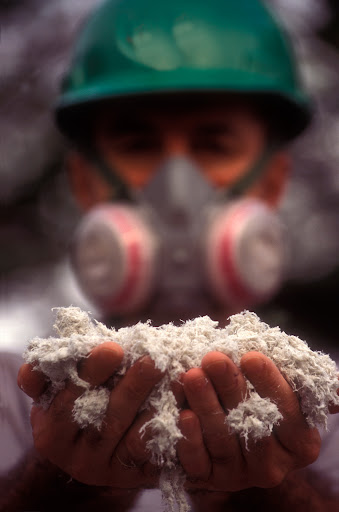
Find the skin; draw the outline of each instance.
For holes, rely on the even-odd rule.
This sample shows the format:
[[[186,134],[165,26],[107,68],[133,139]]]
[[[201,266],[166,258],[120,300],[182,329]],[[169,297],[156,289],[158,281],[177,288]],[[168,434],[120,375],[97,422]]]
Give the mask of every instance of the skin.
[[[210,353],[202,360],[202,368],[192,369],[184,376],[184,388],[191,410],[181,412],[181,428],[186,438],[179,442],[178,453],[184,467],[190,477],[197,480],[196,485],[206,482],[211,490],[221,490],[227,481],[227,490],[236,491],[249,487],[272,487],[280,484],[289,471],[308,465],[317,458],[320,446],[319,433],[314,429],[309,429],[300,411],[297,398],[272,362],[261,353],[247,353],[241,360],[241,372],[227,356],[217,353]],[[261,396],[270,398],[277,403],[284,419],[274,430],[274,434],[256,443],[250,443],[247,450],[244,440],[223,431],[223,426],[226,416],[224,412],[237,406],[246,395],[245,374],[253,384]]]
[[[221,101],[195,105],[195,102],[176,105],[165,102],[152,107],[152,103],[146,107],[136,104],[126,112],[115,107],[99,110],[93,121],[93,142],[97,150],[129,186],[136,188],[145,186],[166,159],[176,156],[190,158],[201,170],[207,180],[217,187],[227,188],[247,171],[261,153],[267,142],[267,127],[257,116],[251,104],[236,97],[231,96]],[[68,167],[72,189],[75,197],[84,211],[100,203],[110,199],[112,190],[81,153],[71,152],[68,159]],[[282,194],[290,168],[289,155],[283,150],[275,152],[258,182],[248,191],[248,195],[259,198],[273,207],[277,205]]]
[[[230,493],[255,486],[267,488],[279,485],[289,472],[308,465],[317,458],[320,448],[320,436],[316,429],[308,428],[294,393],[279,371],[269,359],[258,353],[248,353],[243,357],[239,369],[226,355],[212,351],[204,357],[200,368],[193,368],[182,376],[182,384],[175,392],[181,410],[179,425],[184,436],[177,448],[180,461],[187,474],[189,491],[205,490],[221,492],[220,501],[226,502]],[[142,107],[133,111],[133,119],[139,123],[123,126],[117,110],[107,108],[98,112],[93,125],[94,145],[130,186],[143,187],[165,159],[177,155],[193,158],[208,180],[219,187],[227,187],[247,170],[261,152],[267,140],[266,127],[249,106],[231,98],[223,104],[203,106],[198,111],[188,106],[175,112],[166,105],[145,111]],[[139,429],[151,416],[152,412],[137,413],[140,407],[161,375],[148,357],[134,364],[112,392],[104,429],[99,432],[90,428],[80,431],[71,418],[71,410],[80,390],[70,383],[56,397],[47,412],[34,405],[31,418],[35,445],[39,453],[74,478],[89,485],[108,486],[114,489],[132,489],[157,486],[159,470],[150,464],[146,445],[150,432],[141,437]],[[224,424],[226,413],[246,397],[245,376],[252,382],[261,396],[274,399],[283,415],[283,419],[270,436],[246,448],[244,441],[226,431]],[[108,199],[112,191],[80,153],[73,152],[69,157],[68,165],[74,193],[84,210]],[[117,344],[107,342],[94,349],[79,369],[80,376],[92,385],[103,384],[118,367],[124,353]],[[285,184],[289,159],[282,150],[273,156],[261,178],[248,193],[265,201],[272,206],[277,204]],[[46,385],[43,376],[29,365],[23,365],[18,376],[18,385],[33,399],[38,398]],[[227,317],[231,311],[213,312],[218,319]],[[218,134],[211,135],[213,126],[218,126]],[[163,322],[177,319],[163,317]]]
[[[161,373],[156,369],[150,358],[145,357],[134,365],[111,394],[106,423],[100,433],[94,428],[88,428],[82,431],[72,420],[72,410],[75,399],[81,394],[81,390],[69,382],[63,391],[58,394],[47,412],[38,407],[33,407],[31,417],[35,445],[39,453],[81,482],[91,485],[103,485],[118,488],[137,488],[147,485],[154,485],[156,481],[154,469],[147,460],[145,445],[149,437],[149,432],[141,439],[138,430],[151,416],[151,411],[138,416],[138,410],[154,386],[161,379]],[[120,346],[107,341],[95,349],[79,370],[79,375],[93,386],[103,384],[121,364],[123,352]],[[43,377],[37,372],[32,372],[29,365],[23,365],[19,373],[18,382],[33,399],[39,396],[45,384]],[[137,465],[131,470],[126,469],[120,461],[127,465]]]
[[[181,411],[179,424],[184,437],[178,444],[178,455],[190,481],[188,487],[232,492],[251,487],[272,487],[279,484],[290,471],[308,465],[317,458],[320,447],[320,438],[316,429],[309,429],[300,411],[297,398],[274,364],[266,357],[259,353],[248,353],[242,358],[240,370],[226,355],[212,351],[203,358],[201,368],[190,369],[183,377],[183,389],[190,408]],[[141,438],[138,430],[151,416],[151,412],[138,414],[138,410],[152,388],[162,376],[148,357],[136,363],[112,392],[105,427],[101,432],[88,428],[83,431],[70,419],[74,401],[82,392],[69,382],[65,389],[57,395],[51,407],[46,412],[34,405],[31,416],[35,444],[39,453],[81,482],[91,485],[105,485],[120,489],[153,486],[157,484],[157,471],[150,463],[146,445],[150,432]],[[245,374],[254,385],[260,395],[275,400],[284,418],[271,436],[246,448],[244,441],[229,433],[224,429],[225,410],[232,409],[246,396]],[[119,365],[123,354],[121,347],[113,342],[106,342],[94,349],[79,371],[82,378],[93,385],[103,384]],[[35,400],[44,389],[45,383],[43,376],[29,365],[23,365],[18,375],[18,385]],[[183,405],[182,391],[177,390],[177,400]]]

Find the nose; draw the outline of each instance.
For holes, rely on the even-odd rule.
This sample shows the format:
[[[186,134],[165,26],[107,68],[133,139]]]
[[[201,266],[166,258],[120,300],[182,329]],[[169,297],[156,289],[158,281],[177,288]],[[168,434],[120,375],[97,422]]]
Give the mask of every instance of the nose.
[[[176,130],[168,132],[163,135],[163,156],[165,159],[177,156],[182,156],[186,157],[190,156],[190,147],[188,137],[183,133]]]

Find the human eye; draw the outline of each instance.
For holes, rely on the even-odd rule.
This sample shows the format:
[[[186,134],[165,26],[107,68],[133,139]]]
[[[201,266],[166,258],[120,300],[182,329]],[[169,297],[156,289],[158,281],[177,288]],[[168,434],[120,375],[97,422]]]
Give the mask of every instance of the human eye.
[[[131,134],[119,138],[115,141],[113,145],[114,149],[121,153],[146,154],[160,150],[161,143],[155,135],[149,134]]]
[[[228,136],[216,135],[206,135],[198,138],[194,141],[193,148],[194,151],[201,154],[205,154],[211,156],[216,156],[231,157],[235,156],[239,153],[239,149],[238,145],[234,139]]]

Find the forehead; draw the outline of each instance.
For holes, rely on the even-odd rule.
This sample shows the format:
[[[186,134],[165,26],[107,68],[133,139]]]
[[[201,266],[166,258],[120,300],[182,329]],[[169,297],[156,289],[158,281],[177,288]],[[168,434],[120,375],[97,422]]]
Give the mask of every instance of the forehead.
[[[94,124],[96,128],[104,128],[109,124],[110,130],[114,125],[127,127],[132,124],[136,129],[140,124],[140,129],[157,125],[164,126],[168,125],[182,127],[213,123],[224,124],[228,126],[232,123],[237,126],[242,125],[264,128],[264,123],[261,118],[256,103],[245,96],[228,94],[223,96],[213,95],[199,96],[173,95],[166,97],[153,97],[125,100],[121,102],[108,102],[98,107],[95,113]]]

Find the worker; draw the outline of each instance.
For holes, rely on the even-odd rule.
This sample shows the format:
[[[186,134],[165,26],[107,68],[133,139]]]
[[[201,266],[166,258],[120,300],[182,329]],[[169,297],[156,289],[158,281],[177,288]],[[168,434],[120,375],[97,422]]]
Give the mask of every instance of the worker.
[[[56,124],[71,143],[66,165],[74,195],[85,214],[71,249],[74,270],[83,289],[108,325],[119,327],[151,319],[154,325],[180,321],[205,314],[225,325],[230,314],[262,303],[274,295],[283,281],[286,246],[284,231],[276,211],[291,169],[288,145],[307,127],[311,119],[311,104],[301,84],[289,39],[270,11],[258,0],[175,0],[165,4],[151,0],[107,0],[90,16],[79,37],[56,109]],[[310,482],[307,470],[299,471],[317,460],[320,448],[320,432],[307,426],[295,394],[273,363],[262,354],[250,352],[242,358],[239,369],[226,355],[213,351],[204,357],[199,368],[193,368],[183,375],[175,395],[181,408],[179,426],[183,435],[177,446],[178,457],[187,477],[187,491],[195,511],[244,510],[245,505],[266,510],[336,510],[339,500]],[[81,429],[72,420],[72,405],[81,392],[72,382],[57,394],[48,410],[33,405],[31,417],[35,447],[21,467],[20,480],[12,479],[4,499],[6,510],[37,510],[52,510],[72,503],[72,510],[123,510],[160,509],[156,493],[144,489],[158,488],[160,468],[150,462],[146,445],[153,433],[140,434],[141,427],[153,416],[151,411],[140,412],[141,406],[162,375],[148,356],[136,362],[112,391],[103,430]],[[270,436],[246,448],[243,439],[224,431],[227,411],[237,406],[246,394],[246,375],[261,396],[273,399],[284,417]],[[103,341],[80,366],[79,375],[93,386],[103,384],[120,366],[124,353],[118,343]],[[19,386],[36,401],[46,386],[43,375],[24,364],[19,372]]]

